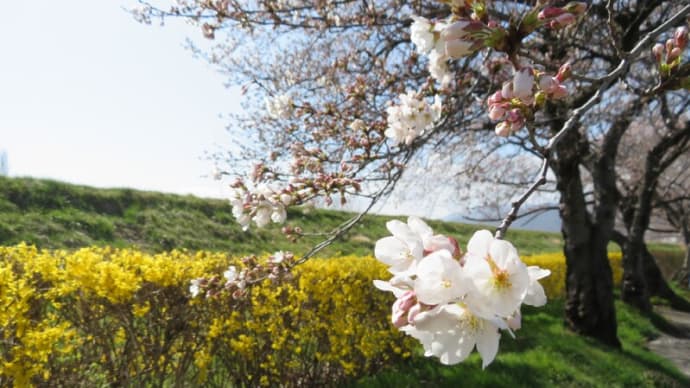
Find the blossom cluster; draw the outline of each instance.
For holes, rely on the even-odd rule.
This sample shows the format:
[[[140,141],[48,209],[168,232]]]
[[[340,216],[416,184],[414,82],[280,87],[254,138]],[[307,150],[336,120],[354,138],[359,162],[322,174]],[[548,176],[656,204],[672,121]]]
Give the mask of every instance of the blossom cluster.
[[[431,128],[436,121],[441,117],[442,107],[440,98],[437,96],[433,104],[429,104],[416,93],[411,91],[406,94],[399,95],[400,105],[392,105],[387,109],[388,119],[388,129],[384,132],[388,138],[392,139],[395,144],[402,143],[410,145],[415,138],[425,133],[426,130]]]
[[[271,221],[275,223],[281,223],[285,221],[287,215],[286,208],[292,201],[292,196],[286,192],[282,192],[264,184],[260,185],[253,191],[248,190],[243,183],[238,181],[231,186],[230,199],[233,215],[244,230],[248,229],[252,220],[259,228],[268,225]]]
[[[281,95],[265,99],[267,113],[274,119],[287,119],[291,117],[294,110],[294,102],[292,98],[286,94]]]
[[[525,123],[527,116],[547,99],[559,99],[567,96],[567,89],[562,84],[570,75],[570,65],[566,63],[561,66],[556,76],[538,72],[531,68],[527,67],[515,72],[512,81],[505,82],[501,90],[497,91],[488,98],[489,116],[490,120],[504,120],[497,124],[495,131],[497,136],[506,137],[522,128]]]
[[[578,16],[584,14],[587,8],[587,4],[583,2],[572,2],[562,7],[548,7],[540,11],[537,18],[547,27],[553,29],[560,29],[575,23]]]
[[[434,234],[432,229],[419,218],[409,217],[407,224],[396,220],[386,223],[392,235],[381,239],[376,243],[375,255],[378,260],[389,266],[389,271],[394,276],[388,281],[377,280],[373,282],[378,289],[392,292],[397,298],[392,307],[392,322],[396,327],[420,341],[424,348],[426,356],[437,356],[443,364],[454,364],[464,361],[476,346],[485,367],[492,362],[498,351],[501,329],[512,333],[521,327],[520,308],[522,304],[541,306],[546,303],[546,295],[538,280],[550,275],[550,271],[534,266],[527,267],[520,259],[514,246],[507,241],[495,239],[488,230],[477,231],[469,242],[464,256],[454,238]]]
[[[427,55],[429,59],[429,74],[443,86],[449,85],[453,78],[453,74],[449,71],[447,63],[451,59],[457,59],[471,54],[483,46],[484,42],[493,32],[490,27],[478,20],[467,19],[434,21],[415,15],[411,27],[411,40],[420,55]]]
[[[282,277],[289,277],[289,269],[295,265],[296,257],[290,252],[278,251],[261,262],[255,255],[247,256],[241,259],[242,266],[239,270],[237,265],[231,265],[223,273],[223,278],[216,276],[208,278],[201,277],[190,280],[189,293],[193,298],[202,295],[208,298],[217,296],[224,292],[229,294],[236,300],[240,300],[246,297],[248,292],[248,285],[260,282],[267,279],[272,280],[276,280]]]
[[[665,44],[658,43],[653,46],[652,51],[655,59],[659,65],[664,76],[668,76],[672,70],[676,68],[680,64],[681,54],[688,44],[689,34],[687,26],[681,26],[676,29],[673,36],[666,41]]]

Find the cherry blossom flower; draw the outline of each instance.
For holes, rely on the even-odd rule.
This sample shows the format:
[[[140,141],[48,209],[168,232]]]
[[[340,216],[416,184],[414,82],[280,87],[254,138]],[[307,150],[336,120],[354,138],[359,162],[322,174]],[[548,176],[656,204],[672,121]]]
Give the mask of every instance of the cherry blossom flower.
[[[519,71],[515,72],[512,84],[512,96],[520,99],[526,102],[531,101],[533,96],[534,76],[532,68],[524,68]]]
[[[443,249],[448,250],[454,258],[459,258],[462,253],[456,240],[451,237],[443,235],[435,235],[430,227],[421,219],[411,215],[408,219],[407,223],[411,230],[418,235],[419,235],[422,241],[425,255]]]
[[[494,239],[492,234],[487,230],[482,230],[475,233],[468,244],[464,268],[468,277],[472,279],[476,290],[468,301],[477,312],[482,314],[486,318],[492,318],[497,315],[501,317],[507,317],[517,310],[525,297],[530,283],[530,279],[526,265],[519,258],[517,252],[513,245],[506,241]]]
[[[283,94],[272,98],[266,98],[265,101],[266,105],[266,109],[269,115],[270,116],[275,119],[286,119],[291,117],[294,107],[294,103],[291,97],[287,94]]]
[[[196,279],[192,279],[190,282],[189,291],[190,293],[193,298],[197,296],[200,292],[200,288],[201,284],[204,279],[200,278]]]
[[[411,25],[411,41],[416,47],[418,53],[423,55],[426,54],[434,48],[435,42],[432,23],[427,19],[423,17],[415,15],[411,17],[414,21]]]
[[[449,57],[444,54],[439,52],[433,49],[429,54],[429,72],[432,77],[440,83],[443,87],[450,85],[453,79],[453,74],[449,71],[447,63]]]
[[[472,351],[476,347],[482,359],[482,368],[486,368],[495,358],[498,351],[500,337],[499,326],[496,322],[482,318],[474,314],[468,307],[461,304],[449,304],[440,306],[430,311],[417,314],[414,321],[414,325],[406,326],[400,329],[421,341],[425,351],[425,356],[437,356],[441,363],[447,365],[453,365],[464,361]]]
[[[392,105],[387,108],[387,115],[388,127],[385,132],[385,136],[393,140],[395,144],[402,143],[407,145],[411,144],[414,139],[433,127],[434,123],[440,118],[442,111],[442,107],[440,97],[436,96],[433,104],[429,104],[426,100],[422,98],[416,92],[410,91],[408,93],[399,95],[400,105]]]
[[[377,241],[375,248],[375,257],[381,262],[390,266],[389,271],[394,274],[405,272],[414,271],[418,262],[423,256],[424,250],[422,240],[419,235],[412,231],[408,225],[397,220],[393,220],[386,223],[387,228],[393,236],[385,237]]]
[[[463,270],[458,261],[454,259],[449,251],[443,249],[432,253],[420,260],[415,271],[417,276],[414,286],[416,295],[420,302],[430,305],[444,304],[461,300],[468,291],[468,281],[463,274]]]

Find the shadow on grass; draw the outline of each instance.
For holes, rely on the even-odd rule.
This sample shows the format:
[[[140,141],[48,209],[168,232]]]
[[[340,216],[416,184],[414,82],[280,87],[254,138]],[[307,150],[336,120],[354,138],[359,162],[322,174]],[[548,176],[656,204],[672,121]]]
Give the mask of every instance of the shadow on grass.
[[[602,386],[647,387],[681,387],[690,386],[690,381],[668,362],[647,350],[645,346],[650,337],[658,334],[649,319],[621,304],[617,305],[619,313],[619,332],[623,350],[614,349],[570,332],[564,327],[562,317],[563,301],[553,301],[543,308],[526,308],[523,313],[523,328],[516,333],[516,340],[504,334],[501,340],[501,346],[496,360],[485,370],[481,370],[481,361],[476,352],[464,363],[453,366],[443,366],[435,359],[425,358],[420,352],[404,365],[400,365],[373,376],[359,380],[355,385],[368,387],[411,386],[446,387],[546,387],[561,386],[596,387]]]

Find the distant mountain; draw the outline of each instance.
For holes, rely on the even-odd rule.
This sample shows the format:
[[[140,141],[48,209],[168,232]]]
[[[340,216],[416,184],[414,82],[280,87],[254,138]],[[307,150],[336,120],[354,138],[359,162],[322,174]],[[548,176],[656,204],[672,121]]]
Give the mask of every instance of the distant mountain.
[[[561,219],[557,210],[548,210],[536,216],[530,216],[516,220],[513,224],[513,228],[517,229],[537,231],[555,232],[558,233],[561,229]],[[492,224],[498,225],[500,222],[479,222],[467,219],[462,215],[457,213],[453,213],[443,217],[444,221],[475,224],[494,225]]]

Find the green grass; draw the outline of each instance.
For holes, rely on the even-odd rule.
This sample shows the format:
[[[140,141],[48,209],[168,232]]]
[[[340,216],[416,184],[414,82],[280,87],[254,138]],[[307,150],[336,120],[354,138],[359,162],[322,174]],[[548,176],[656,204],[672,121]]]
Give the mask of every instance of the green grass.
[[[135,247],[152,253],[177,248],[229,251],[234,254],[263,253],[278,250],[290,250],[298,254],[303,253],[322,240],[322,236],[306,237],[295,243],[288,242],[280,232],[280,226],[273,226],[262,229],[253,228],[246,232],[242,231],[231,215],[231,207],[227,201],[125,189],[99,189],[53,181],[25,178],[0,178],[0,245],[12,245],[23,241],[43,248],[73,248],[95,245],[109,245],[119,247]],[[371,255],[376,240],[389,234],[384,226],[392,217],[366,216],[362,222],[324,251],[321,256],[345,254]],[[308,233],[329,231],[348,220],[354,214],[337,211],[305,208],[289,210],[289,224],[301,226]],[[560,234],[510,230],[507,236],[523,254],[560,251],[562,242]],[[478,226],[432,221],[430,223],[436,232],[453,236],[464,246]]]
[[[453,366],[442,366],[436,359],[426,358],[419,354],[412,359],[409,365],[402,365],[379,374],[361,379],[354,385],[368,387],[397,387],[418,386],[443,387],[651,387],[685,387],[690,385],[690,381],[667,361],[645,349],[645,344],[659,334],[650,321],[622,303],[616,305],[619,322],[619,337],[623,344],[622,350],[615,350],[570,332],[564,328],[562,317],[563,305],[561,301],[552,301],[546,306],[538,309],[528,308],[524,310],[523,328],[516,333],[517,339],[503,333],[498,358],[482,372],[480,358],[476,352],[464,363]]]

